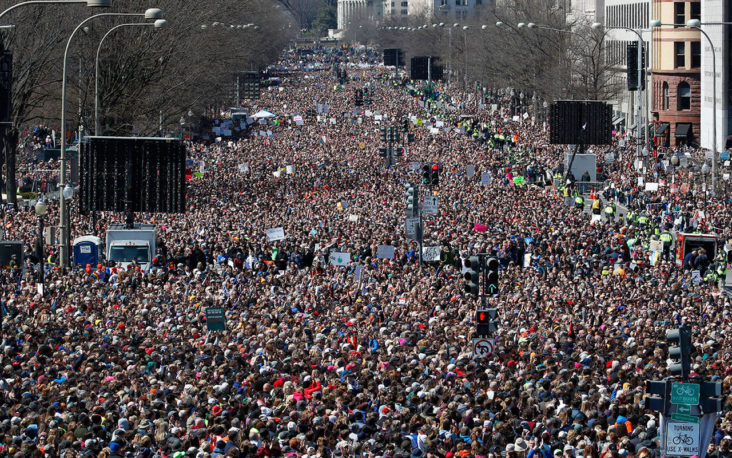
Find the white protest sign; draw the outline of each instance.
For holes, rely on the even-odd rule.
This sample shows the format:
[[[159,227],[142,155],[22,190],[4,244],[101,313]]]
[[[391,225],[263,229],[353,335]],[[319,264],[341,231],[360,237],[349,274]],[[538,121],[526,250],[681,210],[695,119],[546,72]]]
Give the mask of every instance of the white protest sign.
[[[423,213],[426,215],[438,215],[438,208],[439,198],[436,196],[425,196],[423,202]]]
[[[287,165],[286,168],[286,173],[292,175],[295,173],[295,166],[293,165]]]
[[[423,247],[423,261],[427,262],[440,261],[440,256],[441,246],[433,246],[429,247]]]
[[[379,245],[377,249],[377,259],[393,259],[395,255],[395,250],[394,246],[388,245]]]
[[[406,218],[405,231],[406,237],[412,239],[416,239],[417,235],[417,229],[419,225],[419,217],[413,217],[411,218]]]
[[[410,162],[409,167],[410,170],[413,171],[419,171],[421,167],[421,164],[418,162]]]
[[[645,183],[645,191],[649,191],[653,192],[658,191],[658,183],[654,183],[649,182]]]
[[[701,272],[698,270],[693,270],[691,273],[691,277],[693,282],[695,283],[699,283],[702,281]]]
[[[491,178],[491,177],[489,172],[483,172],[485,173],[481,173],[481,183],[482,185],[486,185],[490,184]]]
[[[473,165],[468,165],[466,169],[466,173],[467,177],[471,178],[475,176],[476,171],[476,167]]]
[[[355,281],[358,282],[363,278],[363,274],[365,269],[365,267],[361,265],[360,265],[358,266],[357,266],[354,273],[355,277]]]
[[[275,228],[267,229],[266,232],[267,237],[269,242],[274,241],[281,240],[285,238],[285,235],[283,227],[279,227]]]
[[[351,222],[358,222],[359,218],[359,215],[351,214],[350,216],[349,214],[348,221]]]
[[[437,128],[443,128],[444,126],[444,122],[442,121],[436,121],[435,126]]]
[[[330,264],[336,266],[347,266],[351,261],[350,253],[342,252],[332,252],[330,256]]]

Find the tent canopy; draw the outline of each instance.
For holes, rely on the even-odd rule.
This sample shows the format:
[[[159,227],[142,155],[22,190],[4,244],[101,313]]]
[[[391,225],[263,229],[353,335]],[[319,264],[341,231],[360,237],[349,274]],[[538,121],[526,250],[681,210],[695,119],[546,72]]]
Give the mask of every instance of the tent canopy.
[[[278,116],[266,110],[262,110],[253,115],[254,120],[255,119],[268,118],[273,118]]]

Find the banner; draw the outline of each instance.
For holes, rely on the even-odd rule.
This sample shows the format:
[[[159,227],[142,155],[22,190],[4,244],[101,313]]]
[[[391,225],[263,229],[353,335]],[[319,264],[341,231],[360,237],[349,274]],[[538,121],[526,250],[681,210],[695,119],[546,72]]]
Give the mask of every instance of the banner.
[[[275,228],[267,229],[266,232],[267,237],[270,242],[274,241],[283,240],[285,237],[285,235],[283,227],[279,227]]]

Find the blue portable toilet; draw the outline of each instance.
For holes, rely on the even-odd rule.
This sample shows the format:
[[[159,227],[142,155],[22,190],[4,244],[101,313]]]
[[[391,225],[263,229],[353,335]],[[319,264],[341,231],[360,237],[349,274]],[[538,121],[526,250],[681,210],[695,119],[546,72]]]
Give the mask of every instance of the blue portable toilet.
[[[73,243],[73,259],[74,265],[86,266],[88,263],[95,268],[101,260],[100,252],[102,243],[102,241],[99,237],[88,235],[76,238]]]

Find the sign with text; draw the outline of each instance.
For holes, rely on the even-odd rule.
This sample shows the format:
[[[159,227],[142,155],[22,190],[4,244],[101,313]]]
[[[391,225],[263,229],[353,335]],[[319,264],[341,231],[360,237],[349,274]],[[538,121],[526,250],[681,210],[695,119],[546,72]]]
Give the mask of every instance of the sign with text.
[[[438,206],[439,200],[437,196],[424,196],[423,205],[423,214],[428,215],[438,215]]]
[[[283,240],[285,237],[284,231],[283,227],[279,227],[275,228],[267,229],[266,232],[267,237],[268,241],[272,242],[273,241]]]
[[[342,252],[332,252],[330,256],[330,264],[336,266],[346,266],[350,264],[351,260],[350,253]]]
[[[406,218],[405,229],[406,237],[412,239],[416,239],[419,225],[419,217],[413,217],[411,218]]]
[[[678,422],[669,421],[666,427],[665,444],[663,456],[691,456],[699,454],[700,442],[700,426],[698,423]]]
[[[671,404],[692,405],[698,405],[700,397],[700,385],[691,383],[672,383],[671,392]]]
[[[220,307],[207,307],[205,310],[206,321],[207,329],[211,331],[223,331],[226,329],[225,322],[225,315],[224,308]]]

